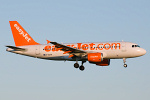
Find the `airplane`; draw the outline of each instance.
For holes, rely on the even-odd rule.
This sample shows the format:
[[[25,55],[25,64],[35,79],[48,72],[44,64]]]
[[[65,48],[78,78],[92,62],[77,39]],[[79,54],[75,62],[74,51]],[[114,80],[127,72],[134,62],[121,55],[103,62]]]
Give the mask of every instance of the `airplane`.
[[[110,64],[110,59],[123,59],[124,66],[125,68],[127,67],[126,60],[127,58],[131,58],[138,57],[142,56],[146,54],[146,50],[142,48],[137,44],[134,43],[121,41],[122,42],[102,42],[82,43],[60,43],[52,41],[46,40],[47,42],[47,44],[41,44],[34,41],[33,39],[17,21],[9,21],[13,36],[15,44],[15,46],[5,46],[9,48],[6,49],[6,51],[18,54],[27,56],[32,57],[49,60],[64,61],[75,61],[74,66],[75,68],[79,68],[82,71],[86,68],[82,65],[87,61],[92,64],[96,64],[98,66],[109,66]],[[81,61],[82,62],[80,66],[78,62],[79,61]]]

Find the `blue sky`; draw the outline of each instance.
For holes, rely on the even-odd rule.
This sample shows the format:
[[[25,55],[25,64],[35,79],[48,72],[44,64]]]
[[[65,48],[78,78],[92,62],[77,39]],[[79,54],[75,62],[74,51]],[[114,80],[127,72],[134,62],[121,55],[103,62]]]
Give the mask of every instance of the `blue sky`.
[[[150,47],[149,45],[150,41],[149,37],[150,37],[150,0],[73,0],[24,0],[15,0],[11,1],[5,0],[1,0],[0,3],[0,41],[1,39],[0,48],[1,53],[0,60],[1,65],[0,68],[0,100],[61,100],[78,100],[76,99],[85,100],[122,100],[149,100],[150,86],[150,72],[149,53]],[[35,40],[40,43],[46,43],[46,39],[53,41],[66,43],[83,42],[92,42],[115,41],[127,41],[137,43],[143,48],[147,50],[147,55],[137,58],[127,59],[128,68],[123,68],[123,59],[115,60],[111,60],[111,65],[108,67],[101,67],[85,62],[85,71],[81,72],[81,71],[73,67],[74,62],[52,61],[44,60],[13,54],[6,51],[5,45],[15,45],[14,42],[9,24],[9,20],[17,20]]]

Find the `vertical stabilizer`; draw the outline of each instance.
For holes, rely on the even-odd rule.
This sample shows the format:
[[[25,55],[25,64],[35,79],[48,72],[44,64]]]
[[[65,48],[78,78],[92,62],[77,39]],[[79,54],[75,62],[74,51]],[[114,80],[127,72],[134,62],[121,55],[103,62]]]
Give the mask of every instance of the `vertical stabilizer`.
[[[24,29],[17,21],[9,21],[13,36],[14,40],[16,46],[20,46],[31,45],[36,45],[40,43],[35,42],[32,38]]]

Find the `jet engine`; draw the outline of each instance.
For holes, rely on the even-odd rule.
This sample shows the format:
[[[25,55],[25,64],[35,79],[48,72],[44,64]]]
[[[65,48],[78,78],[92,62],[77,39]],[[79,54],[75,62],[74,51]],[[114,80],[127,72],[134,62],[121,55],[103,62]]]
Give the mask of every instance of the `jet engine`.
[[[96,65],[101,66],[109,66],[110,64],[110,59],[103,59],[103,61],[101,62],[95,63]]]
[[[87,58],[89,62],[98,63],[103,61],[103,54],[101,53],[89,53],[87,56]]]
[[[88,63],[96,64],[98,66],[109,66],[110,64],[110,59],[103,59],[103,61],[101,62],[90,62]]]

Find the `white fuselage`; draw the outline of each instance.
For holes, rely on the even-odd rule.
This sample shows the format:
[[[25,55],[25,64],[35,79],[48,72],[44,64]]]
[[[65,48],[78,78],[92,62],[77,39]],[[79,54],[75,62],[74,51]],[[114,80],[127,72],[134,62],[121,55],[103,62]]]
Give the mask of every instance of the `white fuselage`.
[[[88,53],[96,52],[99,53],[103,53],[103,58],[106,59],[114,59],[127,58],[138,57],[143,55],[147,52],[145,50],[139,47],[133,46],[138,44],[128,42],[98,42],[96,43],[74,43],[62,44],[76,49],[78,49],[84,51],[85,51]],[[69,53],[64,53],[64,51],[58,50],[59,49],[55,48],[55,45],[49,44],[46,44],[42,45],[37,45],[19,46],[19,47],[27,49],[24,51],[14,51],[13,49],[9,48],[8,47],[7,51],[23,55],[39,58],[43,59],[54,60],[66,60],[75,61],[76,59],[72,58],[74,57],[69,57]],[[88,60],[84,57],[82,56],[85,54],[82,54],[81,58],[80,55],[81,53],[79,53],[79,58],[78,60],[84,60],[82,59]],[[86,54],[85,55],[86,57]]]
[[[119,42],[103,42],[83,43],[65,43],[63,44],[52,41],[46,40],[47,42],[47,44],[42,45],[33,40],[33,39],[17,21],[9,21],[13,36],[15,44],[15,46],[7,46],[7,51],[27,56],[43,59],[52,60],[76,61],[76,63],[74,63],[74,67],[77,68],[78,68],[82,71],[85,69],[83,65],[86,61],[89,61],[89,63],[94,64],[95,64],[98,66],[109,66],[110,64],[110,59],[119,59],[123,58],[124,66],[125,67],[127,67],[126,60],[126,58],[130,58],[142,56],[142,55],[146,54],[146,50],[143,49],[138,45],[134,43],[128,42],[123,42],[125,41]],[[78,61],[82,61],[81,65],[79,67]]]

